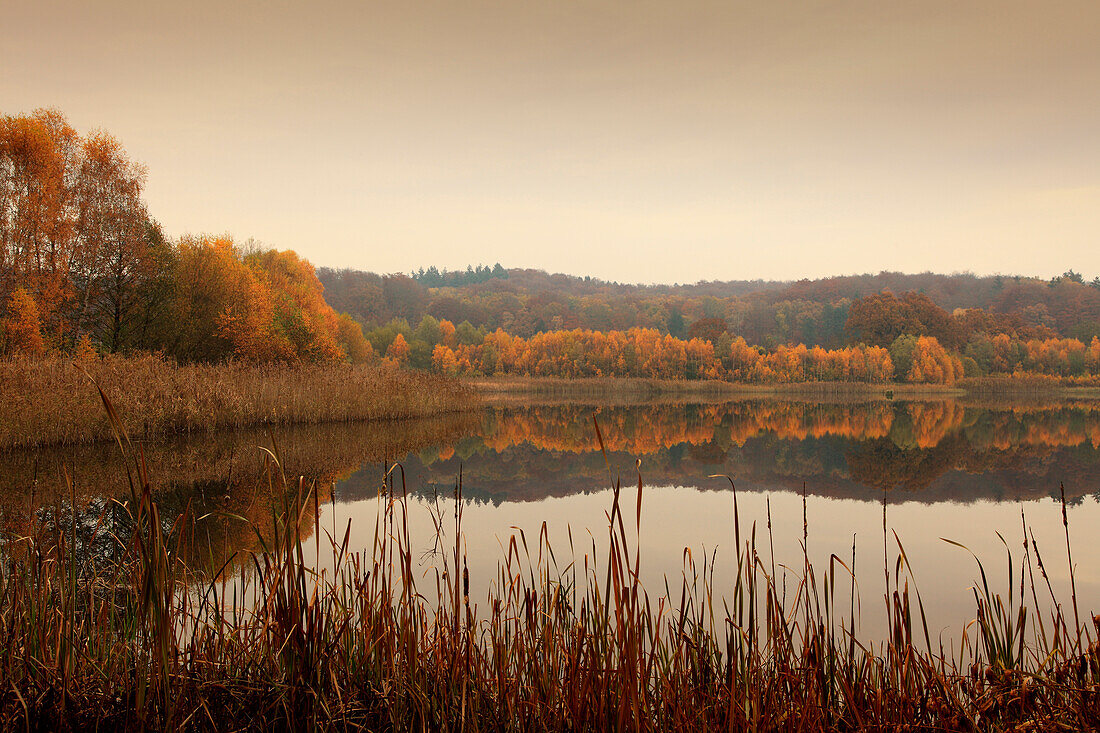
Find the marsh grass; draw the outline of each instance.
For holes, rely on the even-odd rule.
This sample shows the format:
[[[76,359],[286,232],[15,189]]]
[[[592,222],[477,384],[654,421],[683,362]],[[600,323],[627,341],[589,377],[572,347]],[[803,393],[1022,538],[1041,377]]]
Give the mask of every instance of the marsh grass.
[[[640,404],[663,400],[721,401],[773,397],[786,400],[817,400],[834,402],[902,399],[909,400],[965,399],[982,401],[1093,399],[1100,398],[1100,377],[1073,378],[1044,375],[1014,375],[966,378],[953,385],[855,382],[803,382],[760,384],[697,379],[670,380],[641,378],[575,378],[502,376],[469,378],[465,381],[494,404],[525,404],[532,398],[543,402],[596,401],[602,404]]]
[[[252,426],[417,418],[469,409],[477,402],[474,392],[457,381],[438,376],[382,366],[320,365],[179,364],[153,355],[122,357],[109,356],[79,365],[62,359],[29,360],[17,359],[0,360],[0,448],[109,440],[113,430],[100,405],[96,383],[114,398],[123,428],[134,438],[152,435],[209,431]]]
[[[963,395],[962,390],[941,385],[916,385],[885,383],[841,382],[818,382],[759,384],[699,379],[670,380],[666,379],[607,377],[564,378],[548,377],[507,377],[470,378],[465,381],[494,405],[529,404],[532,399],[542,403],[567,403],[586,402],[621,405],[692,401],[701,403],[770,398],[802,400],[855,401],[886,400],[888,395],[916,399],[932,399]]]
[[[400,465],[387,472],[371,547],[359,552],[349,547],[350,526],[320,531],[317,486],[285,476],[277,450],[268,454],[269,489],[276,498],[265,528],[247,520],[261,549],[245,556],[246,570],[234,575],[197,572],[184,563],[194,512],[165,523],[149,489],[144,461],[125,438],[121,421],[106,403],[128,459],[129,498],[112,506],[111,517],[82,532],[59,510],[32,535],[6,542],[0,584],[0,722],[7,729],[143,729],[524,730],[848,730],[853,729],[968,730],[1091,729],[1100,723],[1100,661],[1095,631],[1082,621],[1074,598],[1064,606],[1054,595],[1037,545],[1023,522],[1023,558],[1006,544],[1009,597],[993,592],[982,561],[976,562],[975,619],[957,647],[946,649],[929,636],[918,586],[899,539],[882,530],[889,638],[874,645],[858,639],[861,608],[854,561],[833,556],[824,568],[805,562],[783,581],[774,566],[770,531],[742,525],[734,490],[730,523],[737,550],[733,587],[715,587],[713,560],[684,552],[684,577],[659,591],[640,584],[639,529],[645,494],[640,476],[634,487],[615,482],[601,545],[551,547],[545,525],[536,538],[519,531],[508,542],[483,606],[471,596],[463,546],[462,477],[455,486],[453,515],[438,514],[436,566],[425,575],[418,571],[408,527],[407,491]],[[88,537],[108,533],[109,562],[90,562]],[[309,558],[325,556],[326,569]]]

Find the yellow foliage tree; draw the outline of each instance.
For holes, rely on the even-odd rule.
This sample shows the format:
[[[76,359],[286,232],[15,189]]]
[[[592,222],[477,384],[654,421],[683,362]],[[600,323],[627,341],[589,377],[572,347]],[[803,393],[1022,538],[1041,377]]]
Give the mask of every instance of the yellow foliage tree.
[[[88,335],[84,333],[77,341],[73,354],[74,361],[81,365],[93,363],[99,359],[99,354]]]
[[[4,320],[5,353],[23,356],[41,356],[45,350],[45,344],[42,336],[38,308],[34,299],[22,287],[12,291],[7,304],[7,316]]]
[[[348,359],[352,363],[365,363],[373,361],[375,355],[372,345],[365,339],[360,324],[347,313],[338,314],[337,323],[336,340]]]
[[[398,365],[404,365],[407,363],[411,350],[403,335],[399,333],[391,343],[387,350],[386,356],[391,359]]]
[[[434,370],[444,374],[454,376],[458,371],[458,361],[454,351],[449,347],[443,344],[439,344],[434,347],[432,358],[432,365]]]

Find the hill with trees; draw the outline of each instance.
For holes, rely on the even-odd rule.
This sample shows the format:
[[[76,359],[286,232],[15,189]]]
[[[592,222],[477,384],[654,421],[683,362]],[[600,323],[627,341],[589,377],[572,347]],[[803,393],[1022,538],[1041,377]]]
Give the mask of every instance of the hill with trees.
[[[770,281],[702,282],[690,285],[631,285],[534,270],[506,269],[499,265],[454,272],[431,269],[408,275],[319,268],[318,274],[330,303],[371,329],[401,318],[417,325],[425,315],[492,331],[498,328],[525,338],[540,332],[580,328],[599,331],[651,328],[676,337],[689,337],[692,327],[713,329],[716,320],[725,321],[731,334],[768,348],[798,343],[834,349],[851,341],[847,321],[853,303],[888,292],[898,294],[927,319],[956,317],[973,328],[984,319],[989,325],[1049,336],[1058,335],[1087,341],[1100,333],[1100,277],[1089,282],[1073,270],[1051,281],[1025,277],[888,273],[848,276],[786,283]],[[946,312],[937,317],[930,307]]]
[[[1100,330],[1100,278],[1089,282],[1072,270],[1050,281],[1023,277],[883,273],[787,283],[756,281],[704,282],[691,285],[630,285],[532,270],[508,270],[496,264],[453,273],[431,269],[410,275],[319,269],[328,300],[361,321],[373,350],[403,364],[455,374],[581,377],[709,378],[762,383],[800,381],[893,381],[952,384],[965,376],[1027,374],[1080,379],[1096,377]]]

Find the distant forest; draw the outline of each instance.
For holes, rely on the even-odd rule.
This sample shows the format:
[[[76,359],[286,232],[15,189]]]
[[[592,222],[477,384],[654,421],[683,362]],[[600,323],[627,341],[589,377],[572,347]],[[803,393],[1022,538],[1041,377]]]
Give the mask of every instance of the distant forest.
[[[405,276],[323,268],[317,271],[329,303],[362,323],[373,351],[400,363],[457,374],[509,374],[529,376],[635,376],[665,378],[710,378],[752,382],[820,381],[901,381],[951,384],[965,376],[1028,374],[1078,378],[1095,378],[1100,370],[1100,277],[1091,281],[1071,270],[1049,281],[1031,277],[882,273],[790,282],[758,281],[702,282],[690,285],[632,285],[526,269],[506,269],[498,264],[451,272],[430,267]]]
[[[714,319],[724,320],[731,334],[768,349],[798,343],[836,349],[863,336],[846,328],[850,309],[859,300],[885,292],[916,297],[960,320],[960,330],[973,330],[968,321],[982,320],[997,332],[1011,331],[1026,337],[1066,337],[1089,341],[1100,334],[1100,276],[1089,282],[1073,270],[1051,280],[1019,276],[923,273],[914,275],[893,272],[843,276],[793,282],[757,281],[702,282],[689,285],[628,285],[537,270],[508,270],[498,264],[492,267],[477,265],[458,272],[431,268],[412,273],[383,275],[353,270],[317,269],[325,297],[335,310],[348,312],[366,328],[384,326],[394,319],[405,319],[414,327],[426,316],[493,331],[499,328],[526,339],[540,332],[580,328],[599,331],[652,328],[680,339],[715,329]],[[966,333],[946,337],[948,342],[957,343]]]
[[[1100,333],[1100,276],[1089,281],[1073,270],[1051,280],[1019,276],[978,276],[971,274],[909,274],[886,272],[790,282],[756,280],[706,281],[688,285],[634,285],[528,269],[507,269],[498,264],[451,271],[428,268],[410,274],[382,274],[344,269],[318,268],[317,274],[333,309],[350,314],[366,328],[375,328],[400,318],[415,326],[426,316],[490,331],[500,329],[524,339],[546,331],[581,329],[603,331],[648,328],[682,339],[713,332],[720,319],[731,334],[764,348],[800,344],[835,349],[873,335],[848,328],[849,313],[856,302],[887,291],[910,301],[939,319],[955,318],[957,328],[936,332],[918,328],[918,334],[934,335],[957,347],[973,329],[1030,337],[1066,337],[1088,342]]]

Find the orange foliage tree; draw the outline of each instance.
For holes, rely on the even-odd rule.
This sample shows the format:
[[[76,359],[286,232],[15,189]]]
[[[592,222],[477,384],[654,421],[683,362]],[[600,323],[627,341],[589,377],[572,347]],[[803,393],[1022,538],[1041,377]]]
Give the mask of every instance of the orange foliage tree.
[[[68,275],[69,263],[74,254],[77,213],[75,187],[78,177],[80,144],[78,136],[58,112],[40,110],[29,116],[3,117],[0,121],[0,295],[9,294],[18,287],[34,294],[42,318],[54,329],[59,328],[57,312],[71,295],[71,281]]]
[[[448,346],[441,343],[435,346],[432,356],[432,365],[434,370],[441,373],[449,375],[455,375],[458,371],[458,361],[454,351]]]
[[[343,358],[347,355],[340,348],[336,340],[340,322],[336,313],[323,299],[323,288],[317,279],[312,265],[292,251],[267,250],[248,255],[244,261],[262,282],[270,294],[273,304],[274,330],[291,344],[298,358],[308,361],[331,361]]]
[[[953,385],[963,376],[963,366],[959,357],[948,353],[935,337],[927,336],[922,336],[917,339],[912,358],[912,363],[906,378],[908,382]]]
[[[189,236],[179,240],[173,279],[175,285],[173,310],[188,324],[179,330],[176,355],[181,358],[219,359],[229,356],[249,361],[366,361],[371,355],[359,325],[348,317],[341,318],[323,299],[323,290],[310,264],[289,251],[263,251],[242,256],[229,237]]]
[[[4,343],[2,348],[6,354],[26,356],[41,356],[46,349],[41,332],[38,308],[33,298],[23,289],[19,288],[10,294],[7,305],[7,315],[3,322]]]
[[[66,350],[159,350],[187,362],[235,358],[253,361],[366,361],[372,356],[357,322],[341,317],[324,301],[323,288],[311,265],[292,252],[261,251],[245,254],[228,237],[188,236],[170,244],[149,216],[142,197],[146,169],[129,159],[120,142],[102,131],[80,137],[59,112],[41,109],[30,115],[0,117],[0,316],[11,331],[9,350],[34,351],[36,340],[30,336],[30,306],[35,307],[38,336]]]
[[[73,303],[71,319],[74,332],[80,334],[90,330],[110,351],[119,351],[128,341],[129,332],[135,328],[143,302],[140,285],[150,272],[148,215],[141,197],[145,176],[144,168],[128,159],[120,143],[107,133],[97,132],[83,140],[81,147],[81,162],[76,187],[76,222],[77,244],[69,264]]]
[[[406,365],[410,354],[410,347],[402,334],[398,334],[388,348],[386,355],[389,360],[398,365]]]
[[[469,374],[574,377],[635,377],[669,379],[719,379],[742,382],[841,381],[886,381],[892,376],[893,367],[886,349],[861,345],[838,350],[808,349],[803,345],[792,347],[782,346],[770,353],[751,347],[741,337],[730,343],[727,353],[719,353],[714,343],[698,338],[684,340],[650,329],[600,332],[580,329],[539,333],[529,339],[515,337],[499,329],[485,337],[480,345],[457,344],[453,350],[459,373]],[[433,358],[433,366],[443,363],[445,352],[438,350],[439,360]]]

